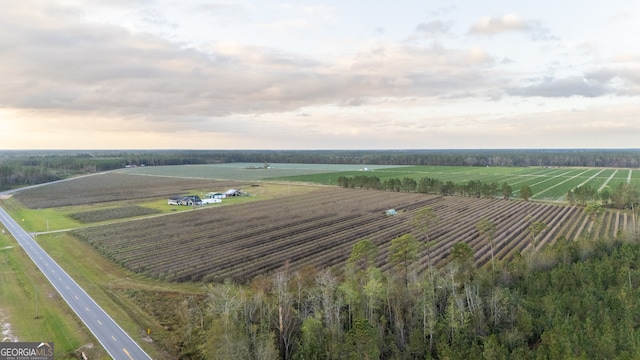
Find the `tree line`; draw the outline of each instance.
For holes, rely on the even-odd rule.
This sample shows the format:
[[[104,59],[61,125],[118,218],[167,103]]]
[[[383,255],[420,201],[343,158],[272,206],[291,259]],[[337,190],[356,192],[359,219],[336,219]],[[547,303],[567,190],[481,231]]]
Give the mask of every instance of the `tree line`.
[[[396,192],[412,192],[428,194],[437,194],[446,196],[455,195],[482,198],[493,198],[500,197],[504,199],[510,199],[514,193],[513,189],[509,184],[505,182],[500,185],[496,182],[487,183],[477,180],[471,180],[466,183],[456,183],[428,177],[424,177],[417,181],[415,179],[407,177],[401,178],[393,178],[382,180],[376,176],[358,175],[352,177],[340,176],[337,182],[339,187],[348,188],[352,188],[369,189]],[[519,188],[517,195],[521,198],[527,201],[534,195],[529,186],[524,185]]]
[[[181,150],[97,151],[0,151],[0,189],[36,184],[77,174],[112,170],[127,166],[149,166],[228,163],[238,162],[261,163],[353,164],[364,165],[425,165],[448,166],[506,166],[510,167],[533,166],[571,166],[640,168],[640,150],[635,149],[621,150],[424,150],[417,150]]]
[[[278,273],[257,278],[249,284],[209,284],[206,297],[199,300],[188,298],[180,304],[181,358],[258,359],[480,359],[601,358],[633,359],[640,357],[640,328],[636,325],[640,314],[640,244],[628,238],[569,241],[559,238],[556,246],[528,252],[509,262],[497,262],[483,268],[475,268],[473,250],[465,243],[456,243],[450,252],[448,265],[441,268],[430,267],[424,275],[412,272],[412,264],[418,261],[419,250],[428,245],[428,225],[419,231],[420,238],[408,233],[393,239],[388,254],[380,254],[376,245],[364,239],[354,245],[347,263],[340,269],[315,269],[310,267],[292,273],[285,265]],[[491,222],[478,223],[479,236],[492,237]],[[381,255],[387,259],[388,266],[383,268],[376,266]]]
[[[601,201],[603,206],[611,206],[618,209],[636,209],[640,201],[640,193],[638,188],[627,183],[620,183],[612,189],[608,187],[599,191],[587,184],[582,186],[577,187],[567,192],[567,200],[571,205],[576,204],[584,206],[590,203]]]
[[[190,165],[219,163],[223,162],[206,152],[190,151],[179,152],[167,151],[143,152],[102,152],[73,154],[67,151],[53,154],[41,151],[7,152],[0,152],[0,191],[22,186],[38,184],[67,178],[71,176],[119,169],[128,166],[147,166]]]
[[[510,199],[514,193],[513,189],[506,181],[500,185],[495,182],[488,183],[477,180],[471,180],[466,183],[455,183],[427,177],[416,180],[408,177],[402,178],[392,178],[382,181],[378,176],[357,175],[352,177],[340,176],[337,182],[340,187],[378,190],[396,192],[412,192],[428,194],[453,195],[472,197],[497,198]],[[572,205],[578,205],[585,206],[594,202],[601,202],[603,207],[613,207],[619,209],[635,209],[640,203],[640,192],[638,188],[627,183],[621,183],[613,188],[605,188],[600,191],[586,184],[567,191],[566,199]],[[529,186],[524,185],[519,188],[517,193],[518,197],[526,201],[534,195]]]

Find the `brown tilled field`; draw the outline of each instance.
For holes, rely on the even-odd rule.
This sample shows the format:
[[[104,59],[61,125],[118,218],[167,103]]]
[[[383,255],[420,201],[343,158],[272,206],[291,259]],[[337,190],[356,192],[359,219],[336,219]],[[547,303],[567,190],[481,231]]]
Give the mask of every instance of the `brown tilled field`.
[[[91,244],[106,256],[132,270],[170,281],[217,281],[228,279],[244,282],[258,275],[269,273],[287,264],[292,271],[310,265],[320,268],[344,265],[355,242],[367,238],[379,247],[378,265],[385,269],[391,239],[411,232],[421,241],[425,236],[412,227],[411,220],[419,209],[430,206],[438,216],[438,223],[428,232],[433,245],[420,251],[420,260],[413,265],[418,272],[426,270],[428,255],[437,266],[444,264],[452,246],[461,240],[474,248],[476,264],[483,265],[491,260],[490,246],[486,238],[479,235],[476,225],[484,217],[497,224],[494,246],[495,259],[507,259],[532,247],[529,227],[532,221],[542,221],[548,226],[538,237],[537,249],[562,239],[571,241],[590,232],[606,237],[615,237],[626,229],[630,220],[624,212],[606,211],[597,219],[590,219],[581,208],[511,200],[484,199],[332,188],[324,187],[310,192],[273,199],[220,207],[199,209],[140,221],[76,230],[75,235]],[[385,216],[385,209],[397,209],[397,216]]]
[[[166,198],[172,195],[180,195],[195,189],[225,189],[242,187],[245,183],[233,181],[225,181],[206,179],[195,179],[109,173],[84,177],[33,188],[25,191],[18,192],[14,197],[30,209],[59,207],[102,203],[118,201],[143,200]]]

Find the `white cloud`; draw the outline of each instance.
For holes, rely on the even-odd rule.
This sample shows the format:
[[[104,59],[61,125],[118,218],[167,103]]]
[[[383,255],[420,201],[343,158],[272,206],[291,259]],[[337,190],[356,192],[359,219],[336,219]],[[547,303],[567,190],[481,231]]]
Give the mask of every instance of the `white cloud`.
[[[272,31],[275,31],[283,33],[289,31],[299,31],[303,29],[317,29],[314,24],[307,19],[299,18],[295,19],[284,19],[273,22],[260,24],[259,27]]]
[[[475,46],[468,50],[467,58],[470,64],[488,64],[493,62],[491,57],[484,48],[479,46]]]
[[[470,28],[469,32],[473,34],[494,35],[505,32],[514,31],[526,31],[530,29],[530,25],[524,20],[518,16],[513,14],[509,14],[499,17],[483,17]]]
[[[0,72],[7,86],[0,90],[2,105],[8,107],[109,113],[123,116],[144,114],[150,119],[161,119],[188,114],[195,116],[222,116],[239,113],[254,113],[295,110],[303,106],[344,103],[344,99],[362,99],[385,96],[440,96],[472,87],[478,89],[490,83],[488,70],[479,68],[491,63],[491,59],[484,49],[477,46],[468,50],[375,43],[365,47],[358,53],[328,62],[267,48],[227,42],[212,43],[207,49],[186,48],[151,34],[134,33],[113,25],[90,23],[78,18],[61,22],[46,12],[41,12],[44,22],[5,26],[4,36],[16,29],[24,36],[5,42],[5,65]],[[26,16],[9,11],[3,17]]]
[[[611,90],[607,87],[605,83],[577,76],[557,79],[546,79],[539,83],[527,86],[507,89],[508,95],[527,96],[554,97],[568,97],[572,96],[595,97],[602,96],[611,93]]]
[[[614,55],[611,59],[612,62],[617,63],[635,63],[640,65],[640,52],[625,52],[623,53],[619,53]]]
[[[468,27],[480,15],[472,10],[445,6],[434,12],[416,6],[399,15],[370,13],[352,4],[331,1],[315,6],[244,1],[186,2],[126,1],[66,1],[22,0],[0,11],[0,119],[0,147],[23,146],[12,138],[43,142],[55,132],[53,147],[61,147],[79,138],[78,147],[90,146],[91,133],[111,138],[94,146],[106,148],[109,141],[128,147],[163,147],[172,134],[183,131],[198,140],[197,147],[286,147],[290,148],[379,147],[460,147],[559,146],[563,144],[550,135],[532,139],[531,134],[569,134],[573,125],[576,134],[592,139],[598,131],[628,139],[630,134],[638,135],[634,106],[640,93],[640,53],[634,43],[617,35],[614,51],[610,46],[612,36],[605,31],[566,35],[569,28],[583,20],[550,16],[513,5],[515,14],[484,18]],[[553,39],[546,24],[569,40],[534,42]],[[376,10],[395,9],[396,5],[379,4]],[[526,36],[497,36],[512,31]],[[584,103],[598,104],[587,111]],[[488,5],[483,11],[500,11]],[[200,139],[215,139],[215,145]],[[527,20],[515,13],[527,14]]]
[[[426,36],[432,36],[445,34],[449,33],[451,26],[451,22],[444,22],[440,20],[436,20],[428,22],[424,22],[417,25],[415,31]]]

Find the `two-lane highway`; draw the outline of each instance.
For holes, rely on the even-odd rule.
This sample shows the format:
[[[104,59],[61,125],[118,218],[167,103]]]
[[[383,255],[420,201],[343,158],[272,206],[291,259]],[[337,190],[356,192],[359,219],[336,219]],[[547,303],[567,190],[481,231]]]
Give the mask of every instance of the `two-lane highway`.
[[[31,236],[27,233],[6,213],[4,209],[0,208],[0,220],[42,272],[62,297],[93,334],[113,359],[134,360],[150,359],[149,355],[144,352],[140,347],[75,281],[38,245]]]

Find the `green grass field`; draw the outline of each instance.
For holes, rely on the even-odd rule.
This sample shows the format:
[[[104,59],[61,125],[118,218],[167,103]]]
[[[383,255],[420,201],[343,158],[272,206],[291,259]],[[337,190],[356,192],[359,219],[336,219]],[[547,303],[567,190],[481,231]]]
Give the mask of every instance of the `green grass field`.
[[[249,181],[289,181],[328,185],[337,185],[337,181],[340,176],[350,177],[359,176],[377,176],[382,182],[388,179],[409,177],[417,180],[426,177],[463,184],[472,180],[500,184],[507,182],[514,190],[513,196],[517,196],[519,188],[527,184],[533,191],[533,200],[564,201],[568,191],[580,186],[587,185],[598,190],[614,187],[623,182],[640,185],[640,175],[637,170],[627,169],[581,168],[513,167],[430,166],[381,166],[359,165],[309,164],[271,164],[271,169],[260,169],[263,164],[251,163],[232,163],[230,164],[182,166],[147,167],[121,170],[125,173],[193,178],[238,180]]]
[[[394,178],[401,179],[407,177],[419,180],[426,177],[438,179],[444,182],[451,181],[457,184],[463,184],[472,180],[490,183],[495,182],[500,185],[506,181],[512,188],[516,197],[520,186],[529,186],[533,192],[533,199],[540,200],[561,201],[565,200],[568,191],[580,186],[588,185],[598,190],[615,187],[620,183],[629,181],[633,184],[640,184],[640,175],[637,170],[623,169],[581,168],[548,168],[536,167],[520,168],[498,167],[461,167],[427,166],[407,166],[403,167],[372,169],[367,171],[350,171],[279,177],[278,180],[297,181],[329,185],[336,185],[340,176],[350,177],[359,176],[377,176],[382,181]]]
[[[377,176],[382,181],[394,178],[412,178],[417,181],[426,177],[463,184],[473,180],[488,183],[496,182],[500,185],[505,182],[512,187],[516,197],[520,187],[527,185],[532,189],[534,200],[564,201],[568,191],[579,186],[588,185],[598,190],[615,187],[622,182],[640,185],[640,175],[637,170],[629,169],[583,168],[512,167],[441,166],[386,166],[364,165],[302,164],[271,164],[271,169],[259,169],[264,164],[233,163],[231,164],[183,166],[164,166],[129,169],[121,171],[137,174],[194,178],[224,179],[254,181],[266,180],[303,182],[324,185],[337,185],[339,176],[353,177],[358,176]]]

